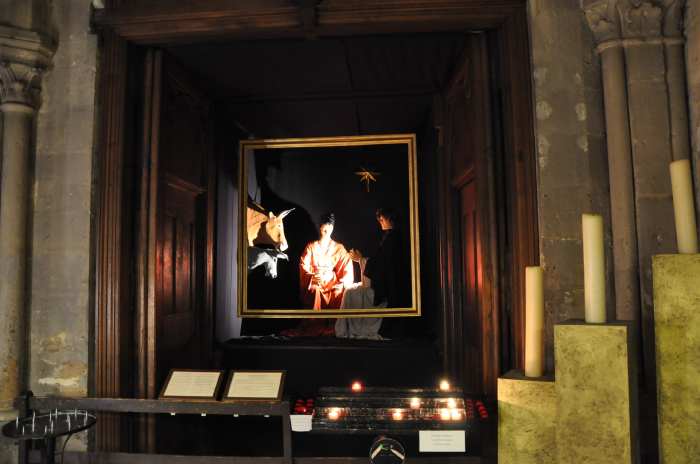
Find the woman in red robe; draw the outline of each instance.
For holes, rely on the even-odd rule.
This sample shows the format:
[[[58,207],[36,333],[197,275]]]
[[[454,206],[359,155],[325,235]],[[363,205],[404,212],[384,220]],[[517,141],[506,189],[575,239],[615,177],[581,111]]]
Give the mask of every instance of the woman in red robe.
[[[319,231],[319,240],[307,244],[300,260],[300,284],[301,298],[304,306],[315,310],[328,309],[339,309],[344,291],[353,284],[353,267],[351,258],[343,245],[331,239],[335,221],[333,213],[322,216]]]

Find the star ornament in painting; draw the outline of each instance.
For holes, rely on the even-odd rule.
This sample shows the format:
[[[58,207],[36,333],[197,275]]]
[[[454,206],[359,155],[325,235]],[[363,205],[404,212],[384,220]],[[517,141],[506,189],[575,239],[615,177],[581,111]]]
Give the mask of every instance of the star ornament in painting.
[[[368,193],[370,190],[370,182],[377,182],[377,177],[381,176],[381,173],[369,170],[361,166],[360,170],[354,173],[360,178],[360,182],[364,182]]]

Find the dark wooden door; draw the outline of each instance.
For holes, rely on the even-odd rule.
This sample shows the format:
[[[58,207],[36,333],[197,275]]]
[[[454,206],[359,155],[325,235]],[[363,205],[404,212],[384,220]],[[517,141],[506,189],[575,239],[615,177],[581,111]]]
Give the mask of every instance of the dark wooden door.
[[[498,220],[495,195],[498,164],[493,153],[492,126],[490,103],[489,68],[485,37],[473,34],[468,39],[464,57],[442,95],[443,108],[440,124],[444,131],[443,184],[442,198],[444,217],[442,226],[446,232],[442,253],[446,256],[441,285],[444,289],[445,343],[448,373],[462,384],[465,391],[495,396],[496,379],[500,373],[499,347]]]
[[[189,73],[165,54],[163,60],[161,113],[158,153],[158,187],[156,225],[155,313],[156,333],[156,386],[159,390],[170,368],[208,368],[211,338],[211,270],[213,239],[213,202],[212,181],[214,168],[210,126],[209,101]]]
[[[205,330],[205,302],[202,297],[202,277],[206,270],[202,268],[203,261],[201,257],[206,251],[206,217],[200,209],[207,207],[202,197],[206,192],[202,187],[185,181],[182,177],[170,173],[160,176],[157,228],[156,287],[156,313],[157,331],[156,350],[157,384],[162,383],[170,368],[191,368],[202,367],[202,347],[200,342]]]
[[[136,329],[137,377],[135,393],[138,398],[155,398],[159,394],[169,371],[174,368],[210,368],[213,349],[213,298],[215,173],[209,101],[189,72],[161,50],[149,49],[144,55],[143,123],[139,172],[141,181],[136,247]],[[182,424],[181,418],[159,417],[157,421],[151,415],[140,418],[137,450],[179,452],[178,446],[187,441],[173,438],[186,436],[195,437],[187,424]]]
[[[468,390],[483,393],[482,375],[483,367],[481,360],[482,346],[482,329],[479,299],[479,271],[481,267],[479,248],[479,234],[477,216],[477,199],[476,182],[471,178],[468,182],[459,187],[458,192],[459,199],[461,272],[462,287],[461,298],[462,338],[459,345],[462,350],[462,374],[464,385]]]
[[[175,368],[205,368],[210,366],[213,335],[213,270],[215,174],[209,100],[189,73],[163,51],[152,49],[145,54],[144,65],[145,84],[144,89],[140,206],[137,247],[137,337],[138,367],[137,396],[151,398],[157,396],[170,369]]]

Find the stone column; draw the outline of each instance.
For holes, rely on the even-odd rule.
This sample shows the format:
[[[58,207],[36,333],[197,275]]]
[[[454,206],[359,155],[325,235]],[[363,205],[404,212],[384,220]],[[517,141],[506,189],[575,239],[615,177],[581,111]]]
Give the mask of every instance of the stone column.
[[[615,298],[615,310],[617,318],[621,320],[634,320],[639,318],[639,295],[637,231],[635,209],[634,181],[631,138],[629,122],[626,71],[624,51],[621,45],[615,38],[620,36],[620,25],[619,18],[606,2],[594,4],[586,10],[586,18],[599,44],[598,49],[601,59],[603,81],[611,208]]]
[[[685,0],[583,0],[583,7],[589,24],[598,42],[597,48],[602,60],[605,89],[606,114],[615,264],[616,311],[619,319],[641,319],[645,375],[653,382],[654,373],[651,268],[651,255],[675,251],[675,234],[668,164],[674,159],[687,158],[689,153],[688,115],[685,100],[683,41],[681,33],[682,15]]]
[[[656,442],[656,429],[654,425],[656,410],[655,395],[654,328],[651,263],[652,256],[676,251],[676,247],[669,165],[672,160],[689,157],[688,113],[685,93],[682,18],[685,0],[581,0],[590,27],[596,37],[603,67],[613,223],[617,309],[618,319],[639,319],[637,326],[641,330],[643,395],[647,406],[642,410],[643,420],[642,438],[650,453]],[[623,170],[615,166],[617,156],[625,155]],[[619,240],[621,223],[630,242]],[[617,193],[621,184],[623,194]]]
[[[672,153],[673,160],[686,159],[690,158],[690,142],[688,98],[686,75],[685,42],[683,35],[683,7],[685,1],[667,0],[663,26],[666,63],[666,81],[668,86]]]
[[[34,74],[31,70],[17,76],[11,65],[4,63],[0,65],[0,77],[3,87],[2,102],[0,106],[3,116],[2,147],[2,166],[0,182],[0,293],[0,331],[3,335],[0,339],[0,411],[12,410],[12,402],[23,387],[26,337],[25,323],[27,318],[25,304],[27,264],[27,231],[29,199],[29,164],[31,153],[34,107],[19,93],[13,95],[12,88],[30,87]]]
[[[684,16],[684,20],[686,43],[686,68],[690,121],[691,119],[692,160],[695,183],[695,199],[696,209],[699,209],[700,201],[700,0],[688,0]]]
[[[26,385],[26,368],[28,355],[27,308],[29,221],[31,209],[31,162],[34,150],[34,118],[39,100],[39,81],[41,72],[49,63],[53,49],[44,38],[33,32],[2,27],[0,31],[0,110],[2,114],[2,161],[0,175],[0,334],[0,418],[4,419],[15,414],[12,402]]]

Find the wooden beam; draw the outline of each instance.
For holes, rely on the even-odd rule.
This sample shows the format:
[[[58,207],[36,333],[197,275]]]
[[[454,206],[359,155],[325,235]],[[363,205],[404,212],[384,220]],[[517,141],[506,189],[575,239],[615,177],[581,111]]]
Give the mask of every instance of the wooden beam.
[[[265,7],[255,7],[263,2],[245,2],[248,6],[222,7],[213,0],[202,0],[193,5],[181,5],[177,2],[157,3],[152,6],[122,6],[95,11],[93,21],[97,28],[110,28],[125,39],[143,44],[186,43],[214,38],[230,38],[307,37],[309,32],[309,21],[314,21],[313,35],[318,36],[404,32],[402,33],[495,28],[511,15],[524,8],[525,0],[394,0],[379,2],[326,0],[313,10],[313,15],[301,14],[299,8],[284,2],[267,2]]]
[[[32,409],[45,410],[59,409],[64,410],[71,410],[75,409],[119,413],[141,413],[154,414],[159,413],[194,414],[231,415],[236,414],[262,416],[266,415],[283,416],[289,415],[289,403],[285,401],[275,403],[255,402],[242,402],[198,401],[176,401],[152,399],[110,398],[74,398],[52,397],[31,397],[29,404]]]

